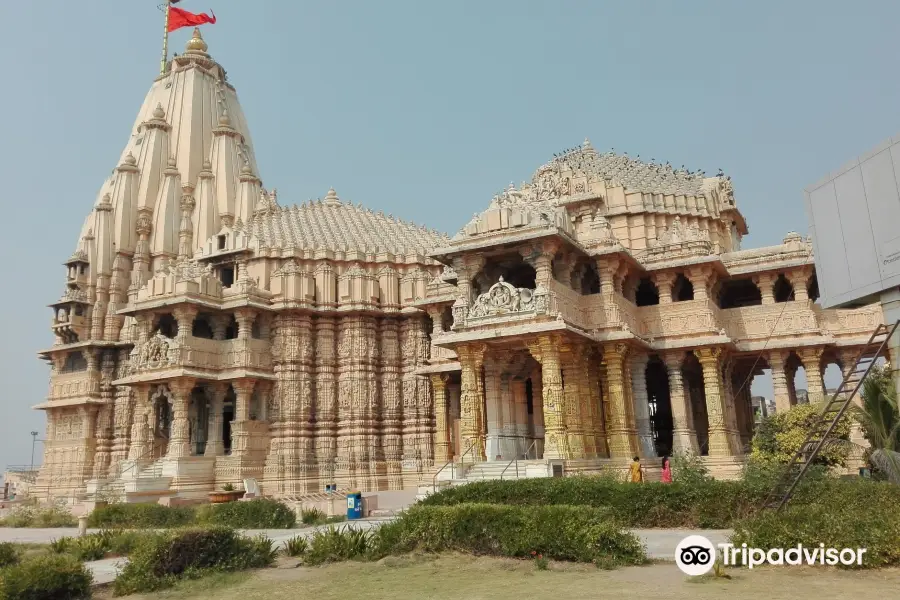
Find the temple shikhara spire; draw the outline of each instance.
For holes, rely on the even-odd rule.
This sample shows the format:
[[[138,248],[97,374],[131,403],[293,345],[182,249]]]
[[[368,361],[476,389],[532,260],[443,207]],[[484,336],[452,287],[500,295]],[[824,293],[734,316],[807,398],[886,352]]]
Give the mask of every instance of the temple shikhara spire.
[[[293,498],[321,492],[327,484],[366,490],[405,489],[440,481],[497,477],[516,458],[522,475],[552,475],[556,466],[580,472],[626,467],[631,458],[694,451],[717,476],[731,476],[741,467],[759,414],[824,398],[823,369],[833,363],[846,371],[883,316],[879,305],[828,311],[816,304],[817,287],[810,241],[793,232],[775,247],[741,249],[747,227],[729,177],[597,149],[588,141],[555,155],[526,182],[499,190],[453,237],[356,204],[336,189],[319,190],[320,199],[286,206],[275,190],[264,187],[249,128],[235,90],[197,28],[181,54],[167,58],[144,100],[124,147],[103,181],[68,257],[59,299],[51,305],[54,344],[40,353],[51,367],[49,397],[36,407],[48,416],[44,460],[33,491],[39,497],[77,502],[204,497],[224,485],[256,480],[264,494]],[[750,383],[766,369],[773,375],[774,407],[750,396]],[[794,376],[803,368],[808,389],[797,389]]]

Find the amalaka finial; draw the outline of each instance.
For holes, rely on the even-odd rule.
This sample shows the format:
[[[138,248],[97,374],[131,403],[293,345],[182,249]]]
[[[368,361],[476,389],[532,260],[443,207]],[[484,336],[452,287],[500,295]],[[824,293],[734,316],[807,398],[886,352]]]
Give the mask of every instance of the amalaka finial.
[[[186,52],[193,53],[206,53],[208,49],[208,45],[203,39],[199,29],[195,27],[192,38],[186,43]]]
[[[157,106],[153,111],[152,115],[154,119],[161,120],[165,118],[165,112],[160,102]]]
[[[335,205],[340,204],[340,200],[337,195],[333,187],[327,192],[325,199],[325,204],[330,205]]]

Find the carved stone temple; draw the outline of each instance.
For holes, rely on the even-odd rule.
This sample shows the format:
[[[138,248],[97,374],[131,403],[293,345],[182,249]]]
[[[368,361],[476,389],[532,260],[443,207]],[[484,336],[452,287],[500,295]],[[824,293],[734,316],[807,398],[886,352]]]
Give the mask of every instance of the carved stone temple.
[[[587,141],[539,168],[530,182],[503,190],[453,238],[347,202],[330,189],[323,199],[288,207],[262,185],[245,116],[227,76],[196,31],[186,48],[153,83],[118,162],[102,186],[68,260],[63,294],[52,306],[54,345],[40,354],[51,366],[49,397],[36,407],[47,412],[46,451],[34,491],[41,498],[153,500],[165,497],[202,497],[225,484],[255,477],[265,494],[292,498],[322,491],[326,483],[366,490],[400,489],[451,476],[445,466],[455,458],[477,472],[521,458],[532,472],[561,462],[569,473],[625,464],[634,455],[649,457],[680,451],[698,452],[723,477],[739,467],[754,430],[750,386],[753,376],[771,369],[778,411],[798,402],[793,377],[803,367],[810,403],[824,396],[822,372],[831,362],[849,370],[858,349],[883,318],[879,304],[839,310],[820,309],[810,242],[791,232],[780,245],[749,250],[739,248],[748,227],[736,205],[730,180],[594,150]]]

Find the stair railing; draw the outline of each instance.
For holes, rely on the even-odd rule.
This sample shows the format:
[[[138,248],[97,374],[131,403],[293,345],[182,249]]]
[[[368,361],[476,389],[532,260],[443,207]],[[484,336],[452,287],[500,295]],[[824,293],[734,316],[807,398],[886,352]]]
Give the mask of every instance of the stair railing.
[[[456,479],[456,459],[452,456],[442,467],[435,472],[432,483],[432,490],[436,490],[436,483],[438,475],[448,466],[451,466],[451,479]],[[482,437],[476,437],[468,442],[467,448],[459,458],[460,470],[464,473],[465,471],[464,466],[465,458],[476,446],[479,441],[484,441]],[[473,457],[473,464],[476,462]]]
[[[503,480],[505,473],[511,465],[515,464],[515,471],[517,480],[519,476],[519,470],[518,466],[519,456],[517,453],[516,455],[504,468],[500,475],[500,479]],[[539,438],[530,438],[531,442],[524,452],[523,457],[526,460],[528,460],[528,456],[530,452],[536,445]],[[520,436],[524,438],[526,436]]]

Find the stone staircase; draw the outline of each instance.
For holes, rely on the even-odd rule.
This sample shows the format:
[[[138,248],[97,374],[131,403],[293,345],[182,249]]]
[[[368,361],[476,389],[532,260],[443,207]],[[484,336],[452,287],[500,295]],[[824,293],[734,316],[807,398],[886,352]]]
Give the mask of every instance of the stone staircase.
[[[463,466],[457,465],[450,465],[438,472],[433,483],[426,480],[425,484],[419,485],[416,500],[420,500],[435,492],[448,487],[462,485],[477,481],[496,480],[509,480],[542,477],[551,477],[552,473],[548,461],[541,459],[534,460],[520,460],[516,463],[511,464],[507,461],[483,461]]]

